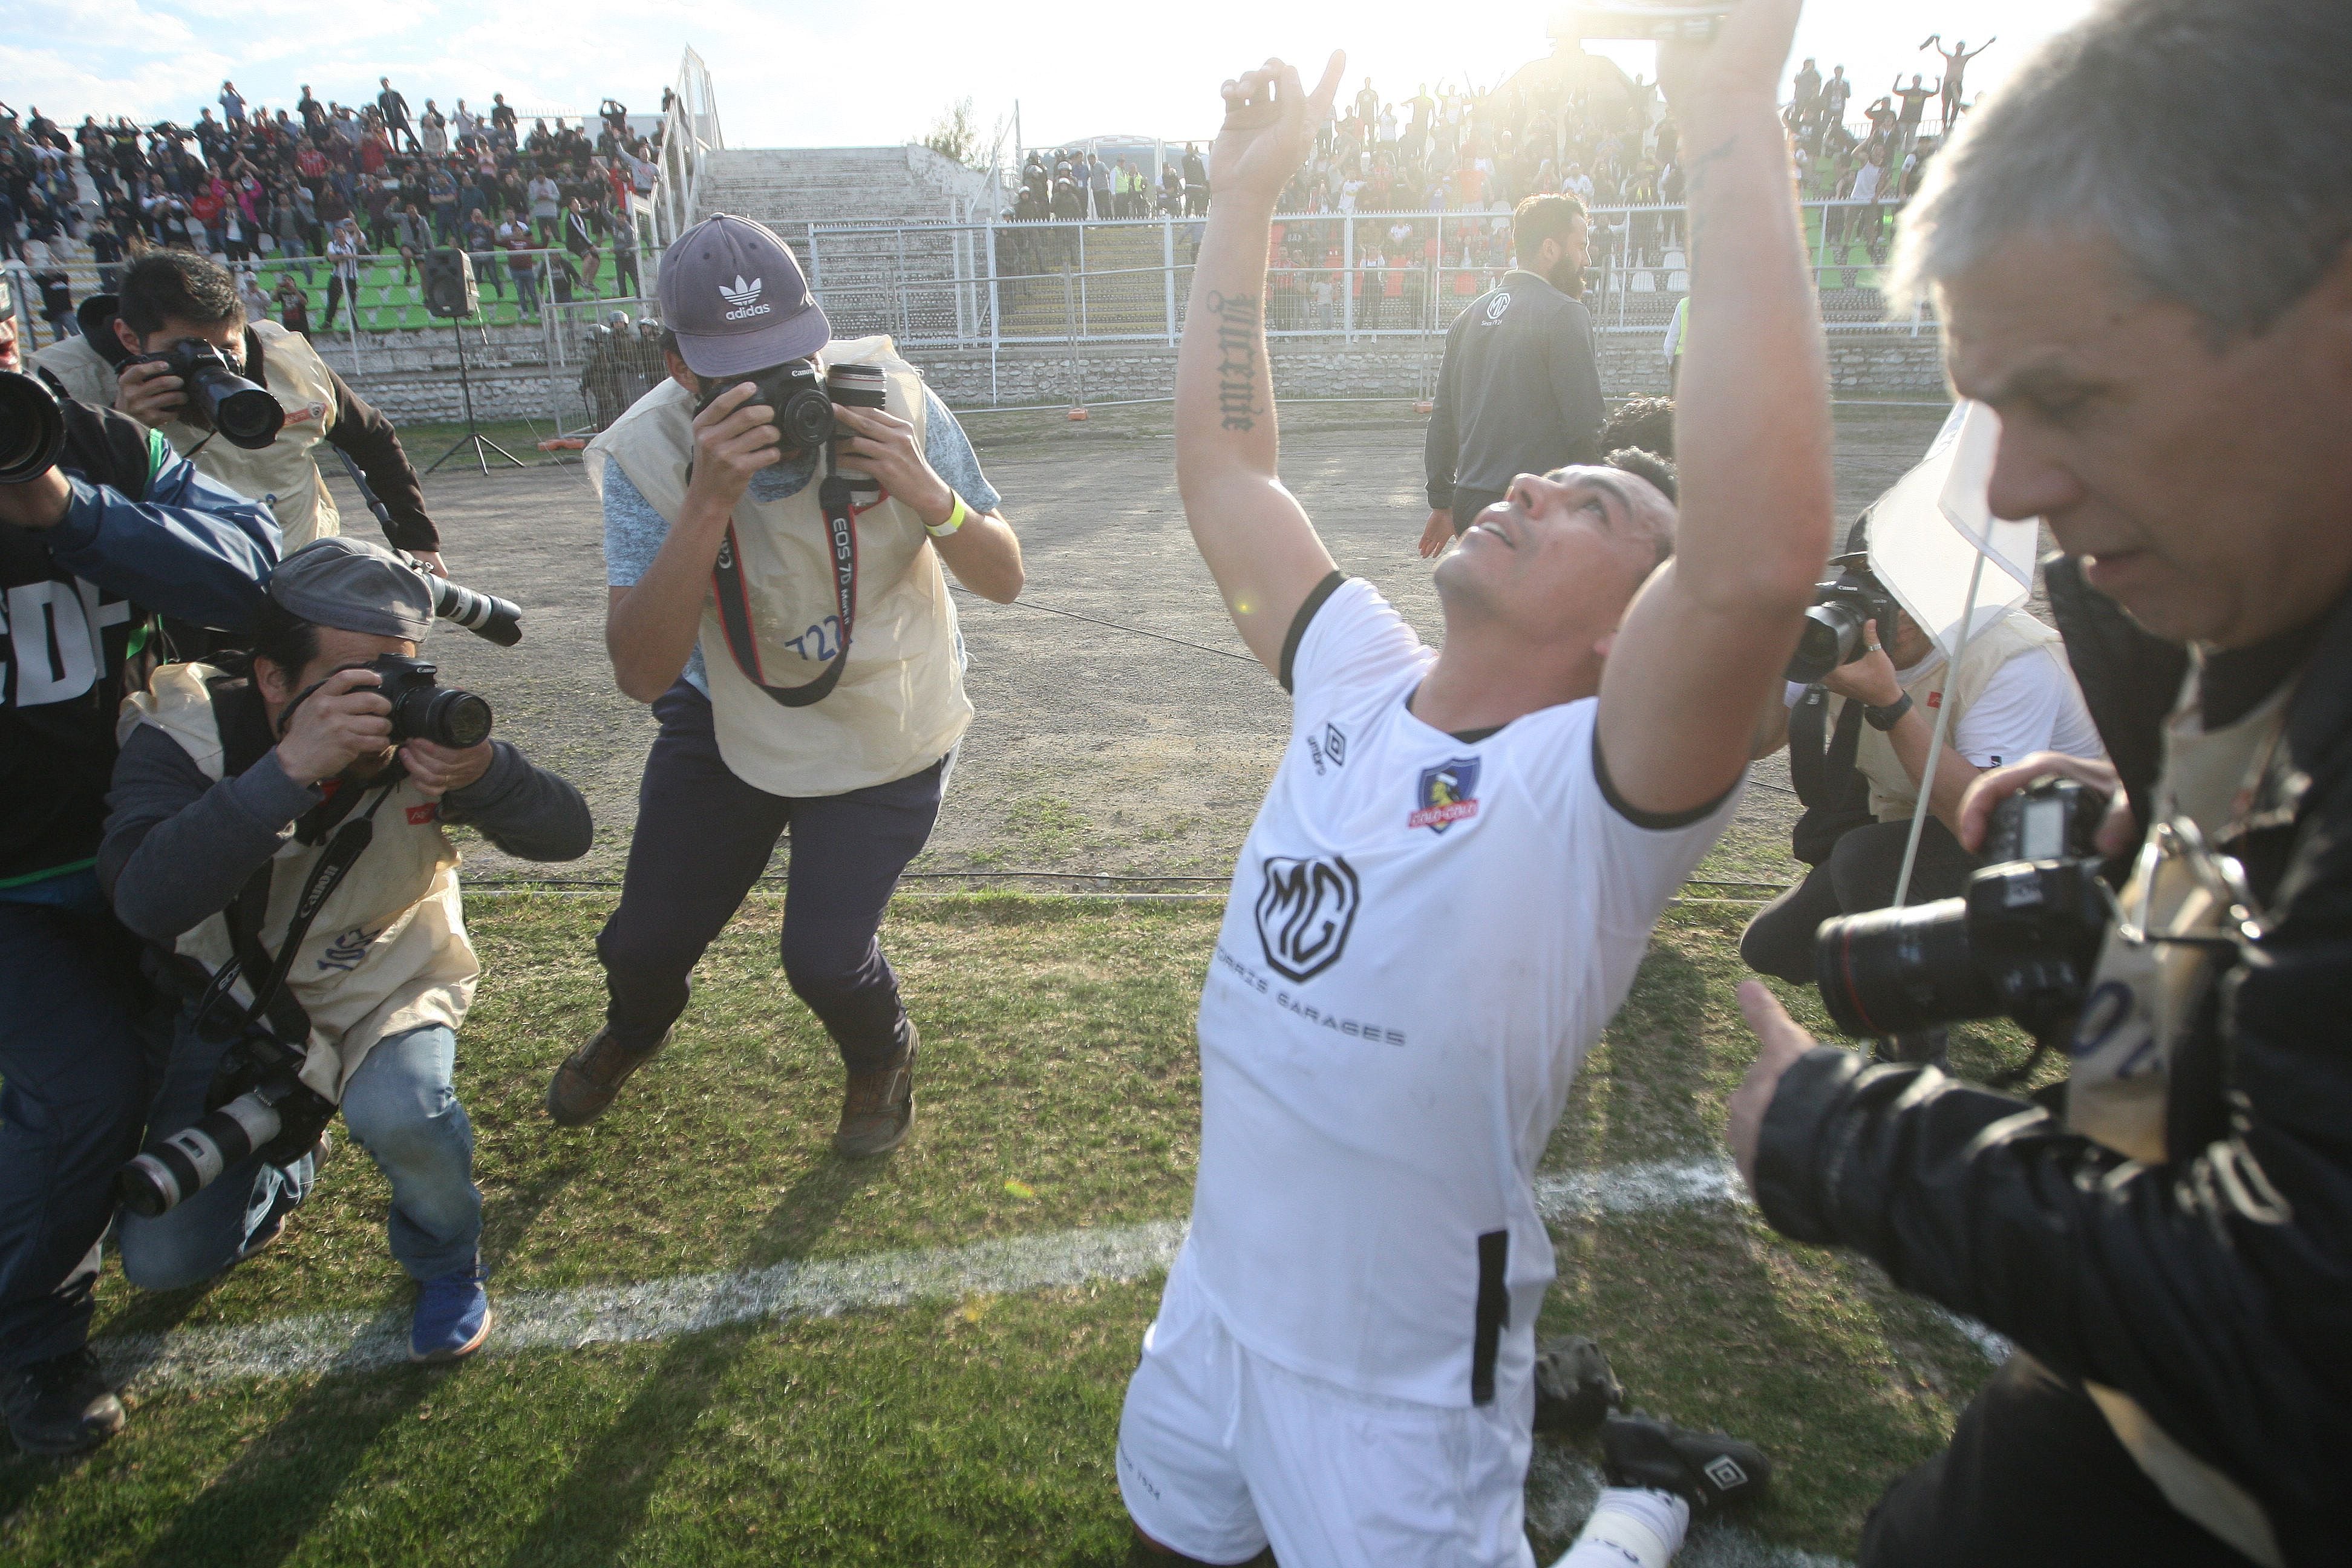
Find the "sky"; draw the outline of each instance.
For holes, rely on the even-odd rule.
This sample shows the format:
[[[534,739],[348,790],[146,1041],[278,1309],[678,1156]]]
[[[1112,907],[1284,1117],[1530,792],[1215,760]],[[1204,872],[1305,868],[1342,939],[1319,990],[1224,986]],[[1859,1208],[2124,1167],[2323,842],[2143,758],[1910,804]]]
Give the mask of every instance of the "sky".
[[[1216,128],[1218,82],[1273,54],[1318,65],[1334,47],[1349,51],[1349,93],[1369,74],[1386,98],[1403,98],[1419,83],[1471,79],[1483,87],[1547,52],[1553,5],[1490,0],[1475,7],[1363,0],[1342,5],[1285,0],[1187,0],[1174,6],[1046,7],[909,0],[875,7],[786,0],[711,0],[658,7],[637,0],[406,0],[322,6],[314,0],[7,0],[13,21],[0,37],[0,101],[76,124],[86,112],[192,121],[227,78],[253,102],[290,108],[305,81],[322,100],[364,101],[387,72],[418,111],[430,97],[446,112],[459,96],[480,111],[498,89],[521,112],[589,114],[605,96],[652,111],[689,46],[709,65],[726,143],[741,147],[868,145],[918,140],[950,102],[970,95],[985,135],[1018,112],[1023,142],[1034,146],[1115,132],[1204,139]],[[1969,90],[1996,86],[2034,44],[2088,12],[2093,0],[1810,0],[1790,67],[1811,54],[1824,73],[1842,61],[1857,82],[1856,110],[1900,72],[1925,70],[1932,86],[1941,61],[1916,47],[1930,32],[1996,46],[1969,68]],[[1648,46],[1612,46],[1629,70],[1650,69]],[[1432,27],[1431,21],[1475,9],[1476,26]]]

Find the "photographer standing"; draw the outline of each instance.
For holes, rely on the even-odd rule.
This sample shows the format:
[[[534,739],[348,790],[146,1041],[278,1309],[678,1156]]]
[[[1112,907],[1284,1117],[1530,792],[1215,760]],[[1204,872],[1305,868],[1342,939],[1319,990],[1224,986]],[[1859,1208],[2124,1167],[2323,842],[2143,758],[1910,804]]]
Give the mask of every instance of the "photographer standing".
[[[610,994],[605,1025],[562,1064],[549,1089],[550,1115],[572,1126],[600,1116],[630,1073],[660,1048],[688,1003],[689,971],[766,868],[788,824],[793,841],[781,952],[787,980],[838,1045],[848,1077],[835,1148],[863,1156],[894,1149],[910,1128],[917,1037],[876,934],[898,875],[929,837],[952,752],[973,714],[963,690],[961,641],[943,566],[971,592],[1007,604],[1024,584],[1019,544],[959,425],[884,338],[830,343],[830,327],[785,245],[760,224],[720,214],[674,241],[658,273],[668,381],[640,399],[587,449],[604,497],[610,605],[606,638],[620,689],[653,707],[661,728],[647,758],[622,899],[597,942]],[[825,467],[872,477],[853,511],[830,501],[823,447],[786,438],[780,417],[824,416],[839,432]],[[827,405],[826,381],[845,366],[879,392],[884,406]]]
[[[397,710],[383,691],[432,626],[433,593],[415,569],[378,545],[333,538],[289,555],[274,574],[255,625],[249,675],[239,678],[202,663],[164,666],[133,700],[115,774],[98,869],[121,921],[157,948],[184,999],[152,1118],[151,1143],[197,1121],[228,1052],[257,1029],[300,1058],[299,1081],[341,1117],[391,1183],[390,1247],[420,1288],[410,1336],[413,1360],[444,1362],[478,1349],[491,1323],[478,1255],[482,1200],[471,1179],[472,1131],[451,1086],[457,1038],[480,971],[466,932],[449,824],[471,825],[506,853],[534,861],[574,860],[590,848],[593,825],[576,789],[500,741],[465,744],[405,699]],[[176,1289],[209,1278],[275,1240],[315,1179],[322,1143],[271,1157],[259,1149],[160,1215],[125,1215],[120,1232],[125,1277],[145,1289]]]
[[[1982,772],[2046,751],[2098,762],[2105,753],[2053,631],[2021,609],[2009,612],[1971,637],[1956,672],[1930,637],[1897,607],[1887,621],[1864,622],[1865,652],[1809,688],[1793,684],[1769,709],[1758,755],[1790,745],[1790,772],[1805,811],[1793,834],[1792,852],[1811,868],[1803,880],[1752,917],[1741,938],[1741,959],[1751,970],[1803,984],[1814,979],[1814,935],[1824,920],[1888,907],[1894,900],[1940,707],[1951,710],[1907,899],[1911,905],[1959,894],[1977,862],[1955,836],[1964,793]],[[1944,1048],[1940,1030],[1897,1042],[1906,1059],[1933,1058]],[[1849,557],[1849,572],[1868,575],[1859,557]]]
[[[137,1149],[168,1015],[142,977],[137,941],[109,912],[95,871],[122,697],[142,688],[157,659],[159,614],[234,630],[253,620],[279,544],[268,508],[205,478],[152,433],[109,408],[60,402],[65,447],[55,467],[0,488],[0,779],[10,806],[0,821],[0,1408],[15,1443],[26,1452],[67,1453],[95,1445],[121,1427],[125,1413],[86,1348],[102,1237],[115,1212],[114,1177]],[[22,367],[7,280],[0,276],[0,373]],[[43,396],[39,384],[13,380],[0,395]]]
[[[1589,250],[1589,222],[1583,205],[1574,195],[1536,195],[1520,202],[1511,219],[1517,267],[1458,314],[1450,329],[1424,447],[1430,514],[1419,546],[1423,558],[1433,558],[1503,495],[1516,475],[1600,460],[1594,439],[1607,416],[1596,364],[1591,321],[1580,296]]]
[[[268,499],[290,551],[341,531],[341,515],[316,463],[315,447],[323,440],[349,455],[391,516],[384,529],[391,542],[443,573],[438,531],[422,505],[421,483],[389,420],[356,395],[302,336],[268,321],[249,321],[231,273],[204,257],[168,249],[143,258],[128,269],[112,315],[93,311],[89,333],[41,352],[36,363],[75,398],[111,405],[161,433],[205,473],[240,493]],[[217,437],[191,400],[186,382],[167,358],[183,342],[215,349],[231,371],[266,387],[285,409],[285,426],[268,447],[249,451]]]
[[[1910,1289],[2008,1335],[2018,1351],[1968,1406],[1947,1452],[1894,1483],[1865,1525],[1861,1562],[1913,1568],[2341,1563],[2352,1524],[2341,1457],[2352,1447],[2352,239],[2351,8],[2291,0],[2125,0],[2055,40],[1963,125],[1905,220],[1895,304],[1933,285],[1955,389],[1992,405],[2004,421],[1990,500],[2000,517],[2044,519],[2070,560],[2050,572],[2053,605],[2115,766],[2038,757],[1980,779],[1962,808],[1961,842],[1975,845],[1991,804],[2038,774],[2063,773],[2117,791],[2099,847],[2111,856],[2145,845],[2107,931],[2069,1049],[2073,1075],[2052,1108],[1813,1045],[1758,984],[1741,993],[1764,1049],[1731,1105],[1729,1139],[1768,1220],[1795,1239],[1858,1249]]]

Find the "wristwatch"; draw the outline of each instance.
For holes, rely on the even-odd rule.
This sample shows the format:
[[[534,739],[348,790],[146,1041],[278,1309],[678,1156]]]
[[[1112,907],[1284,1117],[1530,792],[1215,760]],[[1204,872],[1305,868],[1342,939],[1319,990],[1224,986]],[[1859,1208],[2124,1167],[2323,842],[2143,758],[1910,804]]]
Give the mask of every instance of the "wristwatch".
[[[1895,703],[1881,707],[1865,705],[1864,711],[1865,720],[1874,729],[1883,732],[1891,731],[1914,707],[1914,699],[1905,692]]]

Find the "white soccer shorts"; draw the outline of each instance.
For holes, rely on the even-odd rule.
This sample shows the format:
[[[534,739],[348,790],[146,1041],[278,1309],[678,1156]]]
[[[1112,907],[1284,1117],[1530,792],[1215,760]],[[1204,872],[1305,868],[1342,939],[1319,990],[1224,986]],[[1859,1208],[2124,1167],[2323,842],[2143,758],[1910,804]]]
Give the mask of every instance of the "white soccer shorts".
[[[1235,1342],[1192,1279],[1186,1258],[1179,1256],[1126,1395],[1116,1457],[1118,1483],[1130,1517],[1153,1541],[1211,1564],[1244,1563],[1269,1544],[1286,1568],[1533,1568],[1523,1528],[1524,1488],[1532,1446],[1533,1383],[1504,1390],[1484,1406],[1439,1407],[1359,1393],[1275,1365]]]

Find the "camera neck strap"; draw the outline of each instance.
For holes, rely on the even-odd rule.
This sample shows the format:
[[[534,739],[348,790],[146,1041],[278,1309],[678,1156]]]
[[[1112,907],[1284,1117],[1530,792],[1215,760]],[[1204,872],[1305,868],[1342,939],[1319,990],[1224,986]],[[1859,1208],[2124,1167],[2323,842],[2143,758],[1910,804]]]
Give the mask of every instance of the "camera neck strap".
[[[306,879],[278,954],[273,958],[261,939],[270,897],[274,860],[265,860],[222,912],[233,956],[216,972],[202,973],[203,989],[194,1007],[198,1030],[206,1039],[224,1040],[247,1035],[266,1017],[269,1034],[295,1050],[302,1049],[311,1027],[307,1012],[284,984],[310,924],[373,840],[373,817],[407,774],[396,757],[389,772],[364,786],[342,788],[304,819],[321,818],[321,830],[350,812],[368,789],[376,795],[362,814],[336,830]],[[234,777],[266,755],[275,739],[258,694],[248,682],[223,680],[213,683],[215,721],[223,742],[225,773]],[[240,1006],[228,994],[240,975],[248,981],[253,1001]]]
[[[1830,694],[1823,686],[1809,686],[1790,713],[1789,745],[1791,781],[1801,803],[1811,810],[1840,804],[1850,787],[1858,747],[1864,705],[1855,700],[1845,703],[1833,733],[1829,731],[1826,715]]]
[[[731,521],[713,566],[713,587],[721,626],[731,656],[739,669],[777,704],[788,708],[808,707],[824,699],[838,683],[850,651],[856,599],[858,550],[855,525],[857,516],[889,499],[880,490],[864,507],[856,503],[856,483],[831,469],[829,450],[825,476],[819,484],[819,498],[827,531],[839,632],[838,648],[816,678],[794,688],[767,684],[751,614],[736,531]]]

